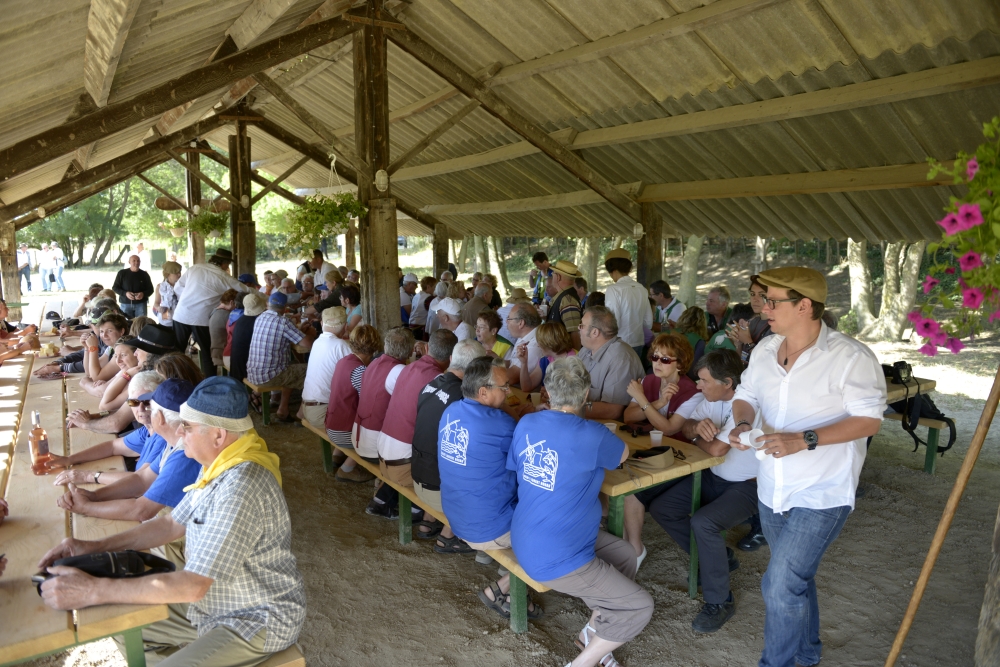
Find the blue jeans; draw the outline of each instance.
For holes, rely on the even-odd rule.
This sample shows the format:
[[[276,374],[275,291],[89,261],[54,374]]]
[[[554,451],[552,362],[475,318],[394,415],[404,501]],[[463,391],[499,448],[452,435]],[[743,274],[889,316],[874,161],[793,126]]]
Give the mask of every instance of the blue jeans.
[[[62,276],[63,271],[63,267],[59,266],[54,269],[55,278],[59,286],[59,289],[65,291],[65,285]]]
[[[122,311],[129,319],[133,319],[137,317],[144,316],[147,314],[147,302],[136,302],[131,304],[125,303],[120,305]]]
[[[819,611],[814,577],[825,551],[838,536],[851,510],[849,505],[821,510],[795,508],[776,515],[771,508],[759,502],[761,524],[771,550],[771,558],[762,582],[762,592],[766,609],[764,635],[764,648],[758,667],[794,667],[796,663],[806,666],[815,665],[820,661],[822,646],[819,636]]]

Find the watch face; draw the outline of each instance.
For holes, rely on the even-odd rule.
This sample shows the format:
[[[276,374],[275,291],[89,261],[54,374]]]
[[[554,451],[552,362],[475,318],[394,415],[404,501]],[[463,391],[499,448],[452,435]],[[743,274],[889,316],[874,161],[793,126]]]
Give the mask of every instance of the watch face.
[[[818,443],[818,438],[817,434],[813,431],[809,430],[804,432],[803,437],[804,440],[807,445],[814,446]]]

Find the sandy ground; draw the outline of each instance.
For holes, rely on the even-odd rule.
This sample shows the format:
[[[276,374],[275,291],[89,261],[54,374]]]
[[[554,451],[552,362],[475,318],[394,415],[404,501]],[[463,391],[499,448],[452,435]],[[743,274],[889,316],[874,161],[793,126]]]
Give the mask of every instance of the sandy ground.
[[[309,665],[374,667],[381,665],[528,665],[563,666],[577,654],[571,640],[587,620],[587,609],[578,601],[553,592],[534,596],[547,612],[525,635],[512,635],[505,620],[484,608],[474,593],[495,577],[495,567],[477,565],[471,556],[434,555],[429,541],[398,545],[396,523],[364,515],[363,509],[372,492],[371,486],[339,483],[323,471],[317,438],[299,426],[280,425],[258,428],[281,460],[293,527],[293,546],[306,582],[309,610],[300,641]],[[942,510],[972,436],[1000,356],[1000,339],[989,336],[957,357],[921,358],[910,343],[873,345],[883,362],[909,358],[919,376],[937,378],[936,402],[959,422],[958,444],[939,461],[935,477],[923,474],[923,451],[912,453],[912,442],[896,422],[886,422],[873,444],[861,478],[866,491],[839,538],[829,550],[817,575],[825,665],[882,666],[905,608]],[[759,582],[767,566],[769,549],[739,556],[742,565],[731,578],[738,605],[737,615],[714,636],[695,635],[689,626],[701,603],[686,596],[686,555],[650,520],[643,533],[650,553],[637,578],[652,594],[657,606],[651,623],[639,637],[615,653],[623,665],[755,666],[761,652],[764,611]],[[993,429],[963,499],[898,665],[971,665],[1000,491],[1000,435]],[[28,665],[126,665],[108,639]],[[705,284],[725,279],[741,286],[745,272],[722,266],[706,271]],[[842,302],[844,277],[831,276],[832,292]],[[745,526],[727,535],[731,545],[744,536]]]

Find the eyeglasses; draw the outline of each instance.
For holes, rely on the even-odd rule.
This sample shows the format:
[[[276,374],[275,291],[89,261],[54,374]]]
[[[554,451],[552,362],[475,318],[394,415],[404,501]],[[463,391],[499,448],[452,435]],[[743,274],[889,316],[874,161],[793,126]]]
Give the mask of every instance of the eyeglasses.
[[[650,355],[650,360],[654,363],[661,362],[665,364],[669,364],[677,362],[677,358],[673,358],[666,356],[662,356],[655,354]]]
[[[771,309],[774,309],[778,303],[789,302],[796,302],[800,299],[789,298],[783,299],[771,299],[765,298],[764,300],[766,305]]]
[[[127,399],[127,405],[132,408],[141,406],[147,408],[150,406],[151,401],[149,400]]]
[[[488,388],[495,388],[499,389],[505,393],[509,393],[511,387],[509,382],[502,385],[489,384],[485,385]]]

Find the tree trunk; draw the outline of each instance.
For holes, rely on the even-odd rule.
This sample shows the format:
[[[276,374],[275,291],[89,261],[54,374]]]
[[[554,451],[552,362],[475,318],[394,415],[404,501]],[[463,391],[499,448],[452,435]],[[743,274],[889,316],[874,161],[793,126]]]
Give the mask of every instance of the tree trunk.
[[[489,273],[489,262],[486,245],[484,242],[484,237],[478,235],[474,237],[475,270],[484,273]]]
[[[883,289],[883,297],[878,319],[872,331],[871,337],[879,340],[898,341],[901,337],[907,314],[913,307],[916,297],[921,259],[926,245],[926,240],[911,244],[908,249],[904,242],[887,244],[885,254],[885,283]]]
[[[617,249],[622,247],[624,236],[612,236],[612,249]]]
[[[698,272],[698,263],[705,237],[701,236],[691,235],[687,240],[682,263],[681,277],[676,298],[687,306],[695,306]]]
[[[990,667],[1000,664],[1000,512],[998,512],[992,544],[992,552],[978,627],[978,632],[975,647],[975,667]]]
[[[601,238],[597,237],[585,237],[577,240],[577,248],[575,262],[584,278],[587,282],[589,291],[595,291],[597,288],[597,281],[598,257],[600,246]]]
[[[512,289],[507,273],[506,262],[503,249],[505,239],[496,237],[491,237],[493,251],[496,257],[499,277],[503,286],[504,291],[509,295]]]
[[[472,245],[471,241],[472,237],[466,235],[463,239],[456,263],[456,267],[460,273],[465,273],[469,251]],[[457,280],[458,276],[453,277]]]
[[[767,252],[771,242],[770,237],[763,237],[757,236],[755,243],[755,254],[753,264],[753,273],[758,274],[767,269],[768,265],[767,260]]]
[[[856,242],[848,238],[848,261],[851,291],[851,309],[855,312],[859,333],[864,332],[874,323],[872,285],[871,275],[867,257],[867,241],[863,239]]]

